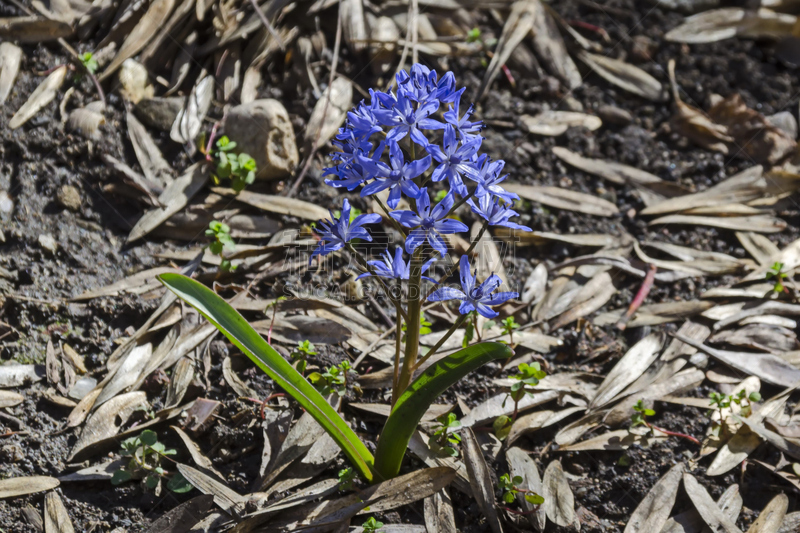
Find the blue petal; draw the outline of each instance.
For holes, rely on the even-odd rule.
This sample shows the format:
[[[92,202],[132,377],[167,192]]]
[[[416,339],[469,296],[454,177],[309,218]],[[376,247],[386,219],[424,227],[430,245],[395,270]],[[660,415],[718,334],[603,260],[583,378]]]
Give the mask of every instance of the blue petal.
[[[476,309],[472,302],[465,300],[460,304],[459,309],[459,313],[462,314],[466,314]]]
[[[450,287],[441,287],[432,293],[426,300],[430,302],[445,301],[456,299],[459,300],[465,300],[466,296],[463,292],[457,289]]]
[[[464,232],[468,231],[469,228],[463,223],[457,220],[449,218],[445,218],[436,222],[434,226],[436,230],[443,234],[450,234]]]
[[[397,211],[393,211],[389,213],[392,218],[396,220],[402,225],[406,227],[411,228],[419,226],[422,222],[422,220],[417,214],[412,211],[406,210],[401,210]]]
[[[518,298],[519,294],[516,292],[500,292],[493,294],[489,299],[485,298],[481,300],[481,303],[488,305],[498,305],[503,303],[511,299]]]
[[[432,230],[427,231],[428,241],[433,249],[439,252],[439,253],[443,258],[447,253],[447,244],[437,232]]]
[[[476,307],[477,307],[477,312],[483,316],[488,319],[492,319],[498,316],[499,313],[493,310],[482,303],[478,303]]]
[[[412,253],[418,247],[424,243],[426,236],[426,232],[421,228],[416,228],[410,232],[405,242],[405,251],[408,253]]]

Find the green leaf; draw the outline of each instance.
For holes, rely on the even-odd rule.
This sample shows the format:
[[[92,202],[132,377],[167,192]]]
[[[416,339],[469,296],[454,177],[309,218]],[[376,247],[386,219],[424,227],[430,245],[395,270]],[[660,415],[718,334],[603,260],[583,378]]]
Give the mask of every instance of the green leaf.
[[[180,274],[167,273],[159,276],[160,281],[180,298],[190,304],[221,331],[224,335],[305,409],[331,435],[359,472],[368,481],[373,481],[373,456],[338,413],[312,385],[256,332],[238,312],[214,292],[198,282]]]
[[[119,485],[130,480],[132,478],[132,474],[126,470],[121,469],[116,471],[112,474],[111,483],[114,485]]]
[[[379,438],[375,459],[375,471],[382,479],[390,479],[398,474],[408,443],[420,420],[431,404],[443,394],[449,387],[474,370],[491,361],[510,358],[514,352],[508,347],[499,343],[487,342],[474,345],[454,353],[434,364],[413,381],[399,398],[388,418]]]
[[[156,444],[158,439],[157,435],[154,431],[150,430],[146,430],[141,433],[139,437],[140,441],[144,444],[152,447]]]
[[[504,492],[503,498],[505,502],[510,504],[514,502],[515,496],[513,492],[509,491],[505,493]]]
[[[525,500],[529,503],[536,505],[539,505],[544,503],[544,498],[541,496],[537,494],[533,493],[529,493],[525,495]]]
[[[169,481],[166,487],[173,492],[178,493],[184,493],[188,492],[194,488],[179,472],[176,472]]]
[[[155,474],[153,474],[146,477],[145,482],[147,488],[151,489],[155,489],[159,482],[159,476]]]

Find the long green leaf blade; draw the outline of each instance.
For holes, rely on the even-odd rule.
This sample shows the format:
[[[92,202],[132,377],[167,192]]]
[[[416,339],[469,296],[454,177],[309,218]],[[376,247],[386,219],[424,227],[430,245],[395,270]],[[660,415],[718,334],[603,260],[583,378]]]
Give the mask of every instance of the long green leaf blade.
[[[315,418],[338,444],[362,476],[368,481],[373,481],[373,456],[340,416],[317,390],[255,331],[237,311],[213,291],[198,282],[180,274],[168,273],[159,276],[159,280],[170,290],[193,307],[215,326],[235,345]]]
[[[375,457],[375,472],[380,478],[389,479],[398,474],[409,441],[423,415],[434,401],[452,385],[471,372],[489,362],[499,359],[507,359],[513,355],[513,351],[507,346],[501,343],[487,342],[471,346],[452,354],[433,365],[412,382],[396,403],[381,433]]]

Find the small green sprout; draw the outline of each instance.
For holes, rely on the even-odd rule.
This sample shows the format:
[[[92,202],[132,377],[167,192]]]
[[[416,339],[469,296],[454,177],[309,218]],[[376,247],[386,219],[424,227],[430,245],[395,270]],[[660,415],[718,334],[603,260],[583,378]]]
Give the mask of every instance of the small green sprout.
[[[309,381],[320,390],[323,395],[327,395],[334,392],[340,396],[345,396],[347,387],[347,377],[348,373],[351,369],[351,365],[347,360],[338,365],[329,367],[325,372],[321,373],[317,372],[311,373],[308,377]]]
[[[783,285],[783,280],[787,278],[788,274],[783,271],[784,263],[779,262],[775,262],[765,274],[765,280],[773,280],[773,292],[776,293],[788,292],[788,289]]]
[[[220,271],[233,271],[235,268],[228,259],[223,256],[223,250],[233,251],[235,248],[235,244],[230,234],[230,228],[227,224],[214,220],[209,223],[209,228],[205,231],[205,235],[214,239],[207,247],[212,254],[220,256],[221,260],[220,267]]]
[[[92,52],[86,52],[80,56],[81,62],[86,70],[91,74],[95,74],[99,66],[97,60],[93,56]]]
[[[540,505],[545,502],[543,497],[532,491],[519,488],[519,485],[523,483],[523,478],[515,475],[512,479],[509,474],[503,474],[498,481],[499,487],[503,493],[502,498],[505,503],[510,504],[514,503],[517,495],[523,493],[526,501],[531,504],[536,505]]]
[[[179,493],[187,492],[194,487],[178,472],[170,475],[161,466],[161,460],[177,452],[173,449],[166,449],[163,443],[158,442],[157,434],[150,430],[145,430],[138,436],[124,440],[121,444],[121,456],[132,458],[127,465],[113,473],[111,480],[112,484],[118,485],[135,478],[142,478],[147,489],[156,490],[160,485],[162,478],[170,478],[166,486],[174,492]]]
[[[317,355],[314,344],[307,340],[299,341],[296,348],[290,354],[292,359],[296,361],[295,368],[303,375],[307,367],[307,358],[311,355]]]
[[[249,154],[243,153],[232,153],[238,144],[230,140],[226,135],[217,140],[216,145],[218,150],[215,155],[217,159],[216,179],[230,179],[232,188],[238,192],[254,182],[257,171],[257,165],[255,161]]]
[[[356,474],[353,468],[348,467],[339,471],[338,474],[339,491],[348,491],[353,490],[356,477]]]
[[[509,335],[510,341],[509,343],[513,348],[514,344],[513,335],[513,331],[521,327],[521,325],[516,322],[514,317],[511,316],[501,321],[501,328],[503,331],[503,333]]]
[[[651,417],[656,415],[655,411],[646,407],[641,399],[633,406],[634,412],[631,417],[631,422],[630,429],[639,426],[645,426],[652,429],[647,421],[647,417]]]
[[[451,412],[437,417],[438,426],[434,433],[434,438],[430,440],[430,447],[436,453],[443,455],[454,457],[458,456],[458,451],[456,447],[461,443],[461,437],[453,431],[461,427],[461,423],[457,419],[456,414]]]
[[[523,363],[518,366],[518,373],[512,379],[516,380],[511,386],[507,395],[503,402],[503,406],[509,397],[514,401],[514,411],[512,417],[502,415],[496,419],[493,424],[493,428],[498,439],[503,440],[508,434],[517,415],[519,402],[524,398],[526,394],[532,394],[532,389],[539,384],[539,380],[544,378],[547,374],[541,368],[539,362],[529,364]]]
[[[477,27],[473,27],[467,34],[467,38],[466,43],[473,43],[477,42],[481,40],[481,30]]]
[[[761,395],[757,392],[753,392],[749,394],[743,389],[734,395],[724,395],[718,392],[714,392],[710,393],[709,398],[711,408],[706,415],[710,418],[715,409],[719,414],[719,420],[712,420],[711,432],[715,437],[719,437],[720,433],[724,426],[726,415],[722,410],[730,408],[732,404],[740,405],[740,416],[749,417],[752,413],[752,404],[761,400]]]
[[[367,521],[362,524],[362,528],[365,533],[373,533],[377,532],[382,529],[384,525],[382,522],[378,521],[373,517],[370,517]]]

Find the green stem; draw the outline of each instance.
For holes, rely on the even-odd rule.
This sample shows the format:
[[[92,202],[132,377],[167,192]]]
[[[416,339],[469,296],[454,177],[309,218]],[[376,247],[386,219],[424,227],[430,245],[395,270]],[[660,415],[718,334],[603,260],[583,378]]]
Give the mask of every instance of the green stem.
[[[394,364],[393,385],[393,391],[397,389],[398,385],[400,362],[400,356],[402,344],[402,321],[400,313],[398,308],[396,315],[396,331]]]
[[[419,368],[438,351],[441,347],[463,323],[467,316],[466,314],[458,316],[459,317],[445,334],[427,354],[421,358],[419,360],[413,369],[415,370]]]
[[[411,382],[414,367],[416,363],[419,349],[421,302],[421,273],[423,261],[421,251],[423,247],[418,247],[412,256],[410,266],[408,304],[406,326],[407,324],[405,354],[401,371],[399,377],[397,387],[393,392],[393,405]]]

